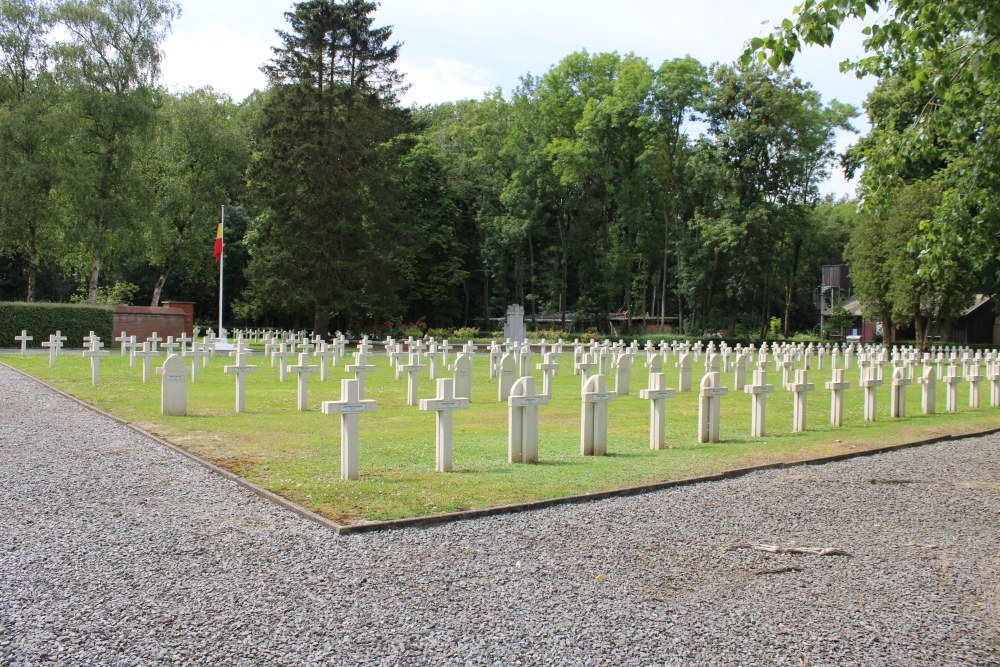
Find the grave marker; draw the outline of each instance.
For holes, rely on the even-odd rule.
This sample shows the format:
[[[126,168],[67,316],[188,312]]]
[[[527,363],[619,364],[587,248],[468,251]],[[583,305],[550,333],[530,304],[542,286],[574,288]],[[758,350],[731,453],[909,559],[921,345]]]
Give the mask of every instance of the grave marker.
[[[844,392],[851,384],[843,379],[844,370],[837,367],[835,363],[832,370],[832,376],[831,380],[825,384],[826,389],[830,390],[831,394],[831,399],[830,422],[832,426],[843,426],[843,406]]]
[[[608,403],[617,398],[616,393],[607,391],[605,376],[601,374],[597,374],[590,377],[583,388],[582,395],[581,424],[581,456],[605,456],[607,448]]]
[[[33,337],[28,335],[26,330],[22,329],[21,334],[14,336],[14,340],[20,342],[20,356],[27,356],[27,341],[33,341]]]
[[[911,383],[903,367],[898,367],[893,370],[891,383],[892,391],[890,399],[890,416],[894,418],[905,418],[905,405],[906,387]]]
[[[666,399],[674,398],[676,394],[674,389],[667,388],[665,373],[649,373],[648,388],[639,390],[640,398],[650,400],[650,448],[654,450],[665,449],[665,409]]]
[[[721,397],[728,393],[728,388],[720,386],[720,374],[716,372],[705,373],[700,383],[699,404],[698,442],[719,442],[719,435],[721,404]]]
[[[166,357],[164,365],[156,369],[157,374],[161,375],[161,414],[169,416],[186,416],[187,400],[187,367],[182,358],[176,354],[171,354]]]
[[[225,374],[231,374],[235,375],[235,411],[237,414],[245,412],[246,408],[246,375],[258,371],[258,365],[247,365],[245,361],[247,354],[243,353],[237,353],[234,365],[224,366],[223,370]],[[195,358],[193,366],[197,368],[197,361]]]
[[[418,406],[418,379],[420,371],[426,370],[427,366],[421,365],[418,360],[420,356],[415,352],[409,353],[409,363],[405,365],[401,365],[397,366],[397,371],[407,373],[407,396],[406,405],[411,406]]]
[[[525,376],[516,381],[508,398],[508,462],[512,464],[517,463],[538,463],[538,407],[547,404],[549,397],[538,395],[533,377]],[[551,356],[550,352],[545,356]]]
[[[309,351],[304,351],[298,354],[298,365],[288,366],[287,371],[297,375],[297,409],[300,411],[308,411],[308,378],[311,373],[318,372],[319,367],[315,365],[309,365]]]
[[[766,369],[760,369],[752,372],[752,382],[744,387],[744,392],[751,395],[751,437],[763,437],[765,433],[766,409],[766,395],[774,391],[774,386],[767,383],[766,379],[767,373]]]
[[[456,396],[471,399],[472,389],[472,357],[468,353],[462,352],[457,355],[454,363],[449,369],[453,372],[453,378]]]
[[[788,384],[788,390],[793,393],[793,425],[792,432],[804,432],[806,429],[807,401],[808,392],[814,390],[815,385],[807,381],[807,371],[803,369],[795,370],[795,376],[794,381]]]
[[[449,378],[442,378],[437,380],[437,396],[432,399],[421,399],[419,403],[419,410],[436,412],[436,436],[435,440],[436,450],[436,469],[439,473],[452,471],[453,411],[468,408],[470,402],[468,398],[455,396],[453,380]]]
[[[341,399],[337,401],[326,401],[322,403],[322,413],[328,415],[339,414],[341,418],[341,480],[359,480],[359,414],[376,412],[377,406],[375,400],[362,400],[360,390],[360,382],[356,379],[342,379],[341,384]]]

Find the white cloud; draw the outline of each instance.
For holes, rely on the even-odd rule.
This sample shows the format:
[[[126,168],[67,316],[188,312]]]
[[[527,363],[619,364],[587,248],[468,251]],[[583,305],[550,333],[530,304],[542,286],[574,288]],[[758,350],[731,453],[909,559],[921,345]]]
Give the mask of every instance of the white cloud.
[[[402,101],[404,105],[415,104],[419,105],[434,104],[465,99],[481,99],[484,93],[494,88],[496,84],[491,83],[494,74],[465,62],[452,59],[433,59],[424,63],[405,62],[402,58],[398,65],[398,70],[406,74],[406,81],[410,86]]]
[[[263,88],[266,84],[266,78],[259,68],[272,56],[270,45],[247,33],[240,33],[220,25],[205,25],[183,32],[176,32],[168,37],[164,42],[163,81],[170,89],[210,86],[217,91],[228,93],[237,101],[242,100],[256,88]]]

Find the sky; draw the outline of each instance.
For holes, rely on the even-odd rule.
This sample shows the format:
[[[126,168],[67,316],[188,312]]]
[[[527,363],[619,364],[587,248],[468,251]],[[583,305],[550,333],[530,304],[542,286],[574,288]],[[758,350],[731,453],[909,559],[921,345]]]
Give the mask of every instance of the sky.
[[[618,0],[383,0],[375,14],[375,26],[392,25],[394,41],[402,42],[397,68],[410,86],[402,103],[423,105],[476,97],[500,87],[507,97],[525,74],[541,75],[574,51],[633,53],[648,60],[654,68],[668,59],[690,55],[706,64],[735,62],[749,38],[766,35],[774,25],[790,14],[794,0]],[[276,31],[287,27],[283,15],[292,6],[291,0],[180,0],[182,11],[164,44],[163,81],[172,90],[210,86],[239,100],[267,83],[259,68],[273,56],[271,48],[280,44]],[[795,74],[812,84],[827,101],[834,98],[862,109],[863,101],[875,81],[839,72],[839,62],[862,55],[860,24],[847,22],[836,37],[833,48],[807,47],[795,60]],[[855,183],[849,182],[838,171],[821,189],[826,193],[853,195]],[[859,135],[841,133],[836,144],[840,151],[855,142]],[[861,116],[855,123],[863,133],[867,126]]]

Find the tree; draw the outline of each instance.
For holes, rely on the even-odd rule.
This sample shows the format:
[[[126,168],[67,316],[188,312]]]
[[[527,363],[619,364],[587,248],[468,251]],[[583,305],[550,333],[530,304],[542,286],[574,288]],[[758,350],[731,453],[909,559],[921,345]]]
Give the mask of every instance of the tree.
[[[854,110],[835,101],[826,106],[811,87],[785,73],[773,74],[758,66],[740,67],[718,66],[713,73],[714,90],[705,107],[710,144],[702,164],[712,175],[708,184],[717,194],[699,208],[696,220],[701,236],[711,249],[713,269],[703,311],[714,294],[715,285],[720,283],[726,300],[726,333],[733,336],[738,317],[757,291],[763,292],[762,328],[770,321],[770,302],[774,294],[785,293],[786,331],[793,288],[797,281],[803,240],[804,209],[817,201],[819,183],[834,156],[833,139],[836,128],[848,128]]]
[[[51,194],[57,180],[58,156],[65,128],[58,107],[60,97],[50,65],[51,47],[48,41],[52,23],[51,8],[48,3],[31,0],[10,0],[0,4],[0,254],[27,256],[25,299],[35,301],[37,276],[41,261],[54,257],[59,235],[58,217],[53,206]]]
[[[880,77],[880,89],[869,99],[869,111],[892,90],[899,95],[894,105],[909,112],[897,115],[898,124],[880,124],[876,112],[872,140],[855,154],[854,166],[864,168],[862,184],[865,205],[873,212],[889,205],[895,191],[912,182],[911,166],[936,162],[935,179],[942,187],[942,198],[930,223],[940,229],[923,240],[936,244],[922,248],[926,262],[938,262],[944,271],[949,258],[963,249],[948,247],[949,243],[975,247],[980,268],[1000,258],[995,240],[1000,232],[1000,140],[1000,14],[990,5],[973,0],[804,0],[769,36],[751,40],[742,59],[747,62],[756,57],[776,67],[791,63],[804,44],[829,45],[847,18],[858,18],[867,22],[864,30],[867,55],[855,62],[843,63],[842,69]]]
[[[292,31],[279,33],[283,46],[274,49],[275,57],[265,68],[272,86],[262,102],[249,175],[255,221],[250,233],[252,296],[269,309],[296,315],[308,312],[317,333],[326,334],[330,316],[380,315],[399,310],[395,293],[399,247],[398,221],[399,192],[396,171],[408,146],[394,139],[408,128],[408,115],[397,106],[400,78],[392,67],[398,55],[399,44],[389,44],[390,28],[373,28],[374,3],[355,0],[339,3],[332,0],[312,0],[296,4],[286,15]]]
[[[61,45],[63,75],[71,81],[73,101],[82,123],[74,140],[79,149],[78,163],[72,167],[76,177],[66,184],[65,191],[74,220],[75,239],[89,256],[88,303],[95,303],[102,263],[127,241],[136,236],[134,221],[138,218],[135,199],[129,192],[134,186],[134,141],[151,126],[153,118],[153,88],[159,75],[160,45],[180,9],[173,0],[69,0],[60,5],[57,16],[69,39]]]
[[[660,178],[662,190],[663,246],[660,273],[660,325],[664,325],[667,312],[668,259],[670,254],[671,224],[679,231],[681,222],[681,198],[684,186],[682,181],[686,171],[687,137],[683,130],[686,121],[695,119],[694,114],[702,105],[709,86],[706,69],[699,61],[689,56],[664,62],[656,72],[653,87],[652,107],[654,124],[651,129],[652,134],[649,150],[653,168]]]
[[[145,251],[157,274],[150,304],[157,307],[170,270],[179,266],[187,273],[200,275],[211,274],[214,267],[209,249],[215,234],[221,205],[231,202],[240,194],[248,155],[246,138],[234,119],[236,107],[228,97],[218,95],[209,89],[201,89],[174,96],[164,96],[155,135],[140,156],[144,181],[149,184],[151,205],[144,216]]]

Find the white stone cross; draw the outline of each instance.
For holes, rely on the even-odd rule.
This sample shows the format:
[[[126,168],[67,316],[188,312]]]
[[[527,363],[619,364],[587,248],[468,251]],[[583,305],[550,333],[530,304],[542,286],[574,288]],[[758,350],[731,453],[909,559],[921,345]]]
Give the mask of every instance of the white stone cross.
[[[767,372],[764,368],[752,372],[752,382],[744,386],[744,392],[751,395],[751,437],[763,437],[765,433],[766,411],[766,395],[774,391],[774,386],[767,383]]]
[[[469,353],[462,352],[456,356],[454,364],[449,367],[453,373],[454,389],[456,396],[467,398],[471,399],[472,387],[472,357]]]
[[[21,334],[14,337],[14,340],[20,342],[20,353],[22,357],[27,355],[27,341],[33,341],[33,337],[28,335],[26,330],[22,329]]]
[[[90,357],[92,374],[92,384],[97,385],[100,379],[100,358],[109,354],[108,352],[101,349],[104,344],[98,340],[100,339],[93,339],[90,345],[90,349],[84,351],[82,356]]]
[[[142,381],[144,384],[149,382],[150,378],[150,362],[152,357],[159,356],[159,352],[153,351],[149,342],[145,342],[142,346],[142,351],[133,353],[134,355],[142,358]]]
[[[336,367],[337,359],[336,349],[330,346],[325,342],[321,342],[314,353],[314,355],[319,361],[319,380],[325,382],[328,378],[329,368],[332,358],[332,364]]]
[[[674,398],[676,394],[675,390],[667,387],[665,373],[649,373],[648,388],[639,390],[640,398],[650,400],[650,448],[654,450],[660,450],[665,448],[665,409],[666,399]]]
[[[341,384],[341,399],[337,401],[323,401],[322,406],[322,413],[328,415],[339,414],[341,418],[341,480],[359,480],[359,414],[375,412],[377,408],[376,401],[361,399],[359,379],[342,379]]]
[[[936,386],[937,372],[934,366],[927,363],[923,368],[923,375],[916,381],[921,385],[922,399],[921,407],[923,414],[934,414],[936,409]]]
[[[287,378],[288,366],[288,360],[290,359],[297,358],[298,354],[294,349],[294,345],[282,344],[274,355],[278,359],[279,379],[280,382],[285,382]]]
[[[419,409],[425,411],[434,411],[436,415],[436,469],[439,473],[452,471],[453,411],[468,408],[470,403],[468,398],[455,396],[453,379],[449,378],[442,378],[437,380],[437,396],[432,399],[420,399],[419,404]]]
[[[165,352],[168,357],[174,354],[174,350],[180,346],[180,344],[174,341],[174,336],[168,336],[162,347],[164,348]]]
[[[120,345],[120,356],[125,356],[128,349],[129,337],[126,331],[123,330],[118,337],[114,337],[114,342],[118,342]]]
[[[406,405],[411,406],[416,406],[419,404],[418,397],[418,380],[420,371],[427,370],[428,367],[419,363],[419,355],[415,352],[410,352],[408,363],[397,365],[397,371],[401,373],[406,373],[407,377],[407,396]]]
[[[354,374],[358,384],[359,397],[363,400],[365,389],[365,382],[368,373],[375,370],[375,366],[368,364],[366,355],[359,351],[355,353],[354,364],[345,365],[345,371]]]
[[[890,416],[894,418],[905,418],[905,407],[906,387],[911,383],[904,368],[902,367],[896,367],[893,371],[891,382],[892,392],[890,396]]]
[[[678,392],[683,393],[690,392],[692,384],[692,361],[691,354],[685,351],[681,353],[675,365],[679,370],[678,385]]]
[[[625,352],[615,357],[612,365],[615,371],[616,384],[615,385],[615,391],[618,396],[629,395],[630,391],[630,381],[634,357],[631,352]]]
[[[980,365],[974,362],[968,365],[965,378],[969,385],[969,408],[978,409],[980,405],[980,382],[985,379],[981,372]]]
[[[581,426],[581,456],[606,456],[607,447],[608,403],[616,399],[618,395],[607,390],[605,375],[597,374],[589,378],[583,388],[582,395]]]
[[[287,367],[287,371],[297,375],[297,411],[308,411],[308,378],[310,374],[318,371],[319,367],[315,365],[308,365],[309,355],[308,351],[304,351],[298,354],[298,364]]]
[[[191,380],[193,384],[198,382],[199,372],[202,360],[208,357],[208,353],[204,343],[193,341],[189,350],[186,356],[192,357],[191,376]]]
[[[557,372],[559,367],[558,359],[556,353],[549,352],[544,354],[542,363],[537,364],[535,368],[543,372],[543,386],[542,395],[549,401],[552,397],[553,379]]]
[[[181,416],[186,415],[187,403],[187,367],[182,358],[176,354],[168,354],[163,366],[156,369],[157,374],[161,375],[161,414],[169,416]]]
[[[188,349],[188,345],[192,342],[193,338],[186,333],[188,332],[183,332],[181,336],[177,339],[181,346],[180,350],[182,355],[186,353]]]
[[[951,363],[948,367],[947,373],[940,380],[946,384],[946,411],[954,413],[957,409],[957,385],[961,378],[957,373],[957,369],[955,364]]]
[[[40,344],[43,347],[49,348],[49,367],[51,368],[55,367],[55,360],[58,355],[58,351],[62,344],[57,340],[55,334],[49,336],[49,340]]]
[[[986,376],[990,384],[990,407],[1000,407],[1000,363],[995,361],[987,362],[987,369]]]
[[[236,356],[234,365],[224,366],[223,370],[225,374],[235,374],[235,411],[237,414],[245,412],[246,408],[246,375],[258,371],[258,365],[250,365],[246,364],[246,358],[247,354],[240,352]],[[194,366],[197,366],[197,359],[194,359]]]
[[[433,342],[429,344],[428,352],[425,355],[428,362],[429,374],[430,379],[434,380],[438,379],[438,365],[443,363],[443,353],[438,350],[437,342]]]
[[[151,344],[150,350],[154,352],[158,352],[158,343],[163,340],[161,336],[160,338],[155,330],[151,336],[146,338],[146,341]]]
[[[512,464],[517,463],[538,463],[538,407],[547,404],[549,397],[538,395],[533,377],[525,376],[516,381],[508,398],[508,462]]]
[[[844,370],[833,365],[831,381],[825,383],[825,388],[831,391],[831,400],[830,421],[831,425],[839,427],[843,425],[843,409],[844,391],[850,387],[850,383],[843,379]]]
[[[794,380],[787,385],[787,389],[793,393],[793,423],[792,432],[804,432],[806,429],[807,407],[807,399],[808,393],[814,389],[815,385],[807,381],[807,375],[808,371],[804,369],[795,370],[795,375]]]
[[[719,442],[721,403],[721,397],[728,393],[728,388],[721,386],[721,375],[717,372],[710,372],[705,374],[700,383],[698,422],[698,439],[699,443],[710,442]]]
[[[859,360],[859,366],[861,377],[859,384],[864,389],[864,421],[876,421],[877,388],[882,385],[882,380],[878,378],[876,368],[870,364],[867,365]]]
[[[599,361],[591,354],[585,353],[580,356],[579,361],[575,363],[575,373],[581,377],[581,394],[590,377],[595,374],[599,374]]]
[[[506,402],[509,396],[514,383],[516,381],[518,372],[517,363],[513,354],[509,353],[505,353],[501,358],[497,367],[498,389],[498,401],[502,402]]]

